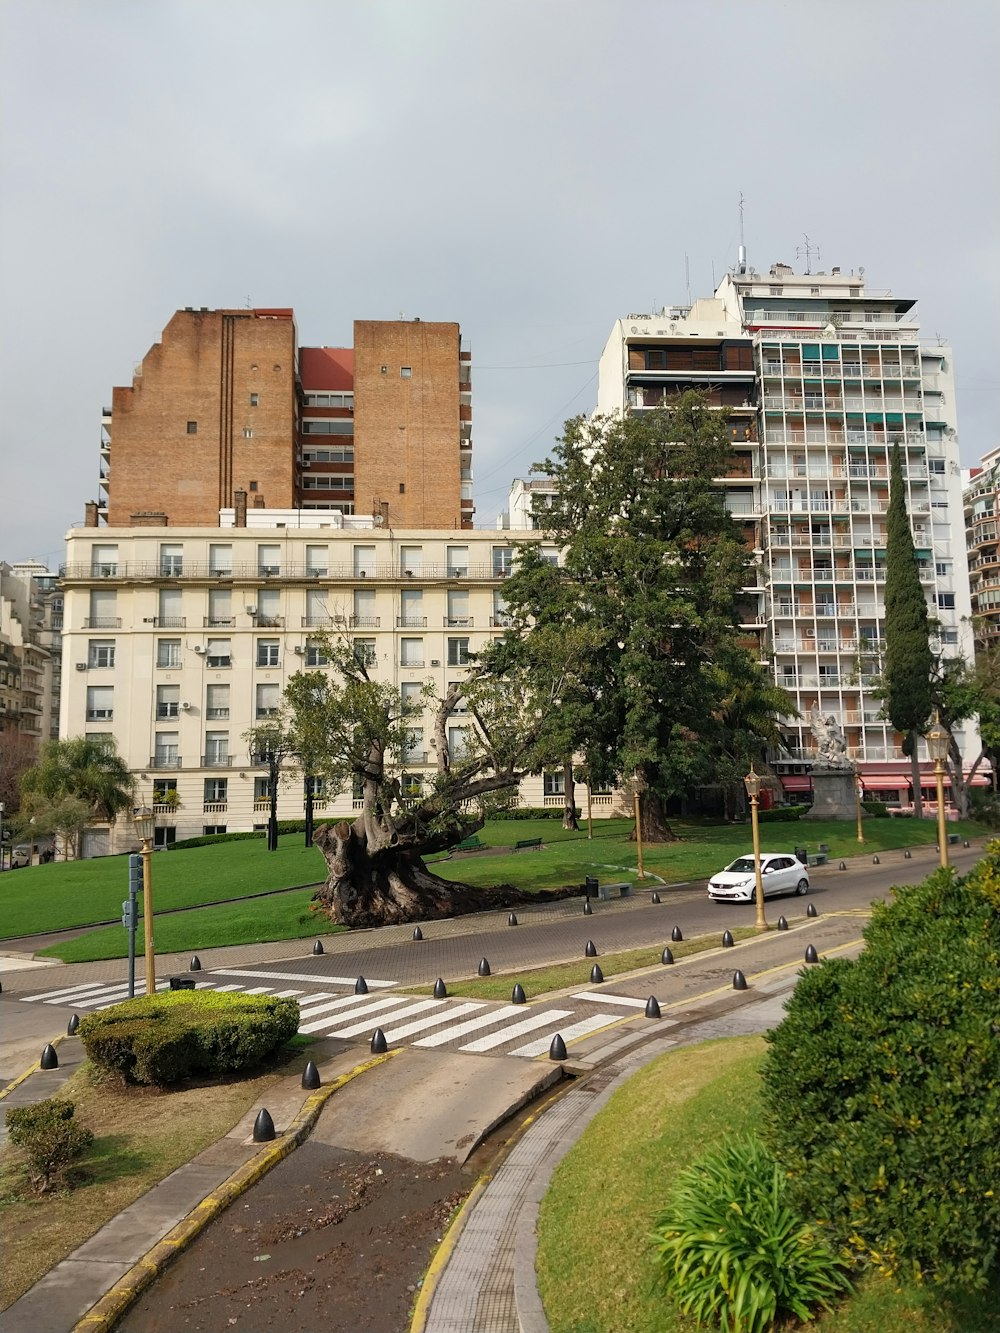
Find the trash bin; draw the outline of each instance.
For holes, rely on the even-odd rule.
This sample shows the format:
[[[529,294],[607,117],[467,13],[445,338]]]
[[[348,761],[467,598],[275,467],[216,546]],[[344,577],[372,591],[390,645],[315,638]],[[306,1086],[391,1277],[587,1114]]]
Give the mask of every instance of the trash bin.
[[[807,848],[798,846],[795,846],[795,857],[804,865],[808,865],[808,855]]]
[[[599,882],[596,877],[586,876],[584,888],[586,897],[597,897],[599,889]]]
[[[195,980],[191,977],[180,977],[174,976],[169,978],[169,986],[171,991],[184,990],[195,990]]]

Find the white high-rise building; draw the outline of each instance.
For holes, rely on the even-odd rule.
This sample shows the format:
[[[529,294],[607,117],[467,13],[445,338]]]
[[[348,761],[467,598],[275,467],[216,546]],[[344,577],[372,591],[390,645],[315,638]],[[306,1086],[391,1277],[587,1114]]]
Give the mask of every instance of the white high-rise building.
[[[784,721],[784,746],[772,758],[788,793],[806,789],[815,745],[808,719],[814,707],[838,720],[870,794],[904,804],[911,800],[909,764],[874,692],[884,631],[884,592],[890,452],[896,441],[903,451],[907,504],[930,614],[937,626],[935,647],[971,660],[973,653],[951,351],[948,347],[921,345],[913,300],[866,288],[861,272],[796,273],[781,263],[760,274],[743,262],[722,280],[713,297],[651,315],[636,313],[616,322],[600,360],[597,410],[603,413],[648,411],[681,390],[698,388],[727,416],[734,447],[733,465],[721,483],[755,553],[758,587],[748,590],[746,627],[802,716]],[[956,737],[969,763],[978,755],[978,737],[970,723]],[[921,745],[922,771],[931,769]]]

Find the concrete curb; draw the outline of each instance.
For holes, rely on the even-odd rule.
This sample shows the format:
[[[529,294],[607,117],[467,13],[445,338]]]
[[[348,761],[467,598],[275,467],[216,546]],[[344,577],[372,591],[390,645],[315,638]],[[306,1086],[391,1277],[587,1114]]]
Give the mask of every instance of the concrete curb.
[[[7,1084],[0,1092],[0,1102],[7,1097],[30,1077],[34,1073],[41,1072],[40,1057],[36,1062]],[[49,1044],[56,1048],[64,1039],[65,1033],[52,1038]]]
[[[73,1327],[72,1333],[108,1333],[141,1293],[153,1283],[173,1259],[237,1198],[266,1175],[306,1139],[314,1127],[327,1100],[337,1091],[355,1078],[402,1052],[400,1047],[366,1061],[334,1079],[330,1084],[310,1095],[281,1138],[239,1168],[145,1254]]]

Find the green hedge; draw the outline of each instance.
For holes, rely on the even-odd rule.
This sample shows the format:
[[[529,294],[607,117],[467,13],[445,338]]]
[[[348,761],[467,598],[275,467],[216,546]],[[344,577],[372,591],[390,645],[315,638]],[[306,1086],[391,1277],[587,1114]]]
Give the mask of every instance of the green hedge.
[[[82,1017],[78,1031],[89,1058],[99,1070],[128,1082],[164,1086],[196,1074],[221,1076],[239,1073],[258,1064],[296,1034],[299,1020],[298,1004],[292,999],[229,993],[183,991],[143,997]]]
[[[537,808],[531,807],[513,807],[505,809],[496,809],[490,813],[490,819],[498,821],[523,821],[545,819],[553,819],[561,821],[564,815],[564,806],[554,807]],[[577,819],[581,817],[581,809],[577,806],[576,811]]]
[[[836,1241],[889,1276],[899,1273],[955,1291],[980,1292],[997,1279],[1000,1238],[1000,842],[992,842],[975,868],[963,879],[940,869],[920,885],[895,888],[892,904],[875,903],[858,959],[832,959],[804,972],[786,1006],[786,1018],[771,1034],[762,1077],[769,1144],[788,1174],[794,1202],[812,1218],[822,1219]]]
[[[861,802],[863,810],[873,817],[880,818],[889,818],[888,807],[885,803],[880,801],[871,799],[866,799]]]
[[[759,822],[790,822],[800,819],[810,806],[803,804],[774,807],[770,809],[759,811]]]
[[[177,841],[167,846],[167,850],[178,850],[199,847],[213,844],[255,839],[266,840],[266,830],[256,829],[257,830],[228,832],[223,834],[199,835]],[[305,833],[305,820],[300,820],[277,821],[278,834]],[[316,828],[322,821],[318,820],[314,821]]]

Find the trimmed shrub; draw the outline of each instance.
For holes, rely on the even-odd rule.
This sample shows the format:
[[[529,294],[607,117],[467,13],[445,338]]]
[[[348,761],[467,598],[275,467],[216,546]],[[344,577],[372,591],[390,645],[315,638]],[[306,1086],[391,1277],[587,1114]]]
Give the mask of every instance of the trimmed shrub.
[[[810,809],[809,805],[801,804],[774,807],[766,810],[760,810],[758,816],[760,822],[790,822],[800,819],[804,813]]]
[[[6,1120],[10,1142],[26,1152],[29,1178],[34,1189],[41,1194],[58,1185],[65,1184],[68,1168],[93,1142],[93,1133],[74,1120],[76,1106],[72,1100],[53,1098],[32,1105],[8,1110]]]
[[[730,1140],[678,1173],[669,1204],[657,1220],[653,1239],[659,1256],[661,1284],[683,1312],[701,1323],[716,1322],[733,1333],[765,1333],[778,1317],[791,1315],[808,1322],[816,1305],[826,1309],[851,1286],[844,1265],[815,1227],[808,1224],[790,1205],[784,1172],[756,1138]]]
[[[537,808],[533,807],[510,807],[496,809],[490,813],[490,819],[500,821],[521,821],[545,819],[562,820],[564,813],[564,806],[554,807]],[[580,807],[576,807],[576,815],[578,819],[583,815]]]
[[[182,991],[139,998],[81,1018],[79,1033],[91,1062],[100,1070],[128,1082],[165,1086],[195,1074],[220,1076],[238,1073],[255,1066],[290,1039],[298,1029],[299,1009],[295,1000],[208,991]]]
[[[870,799],[866,799],[861,802],[862,809],[872,816],[878,818],[889,818],[888,807],[885,803],[877,800]]]
[[[858,960],[828,960],[802,974],[779,1027],[769,1034],[763,1078],[768,1143],[789,1173],[793,1199],[808,1215],[826,1220],[838,1241],[886,1275],[903,1274],[953,1290],[982,1291],[990,1281],[1000,1253],[1000,891],[1000,843],[993,842],[978,865],[962,880],[940,869],[920,885],[895,889],[892,904],[876,903]]]

